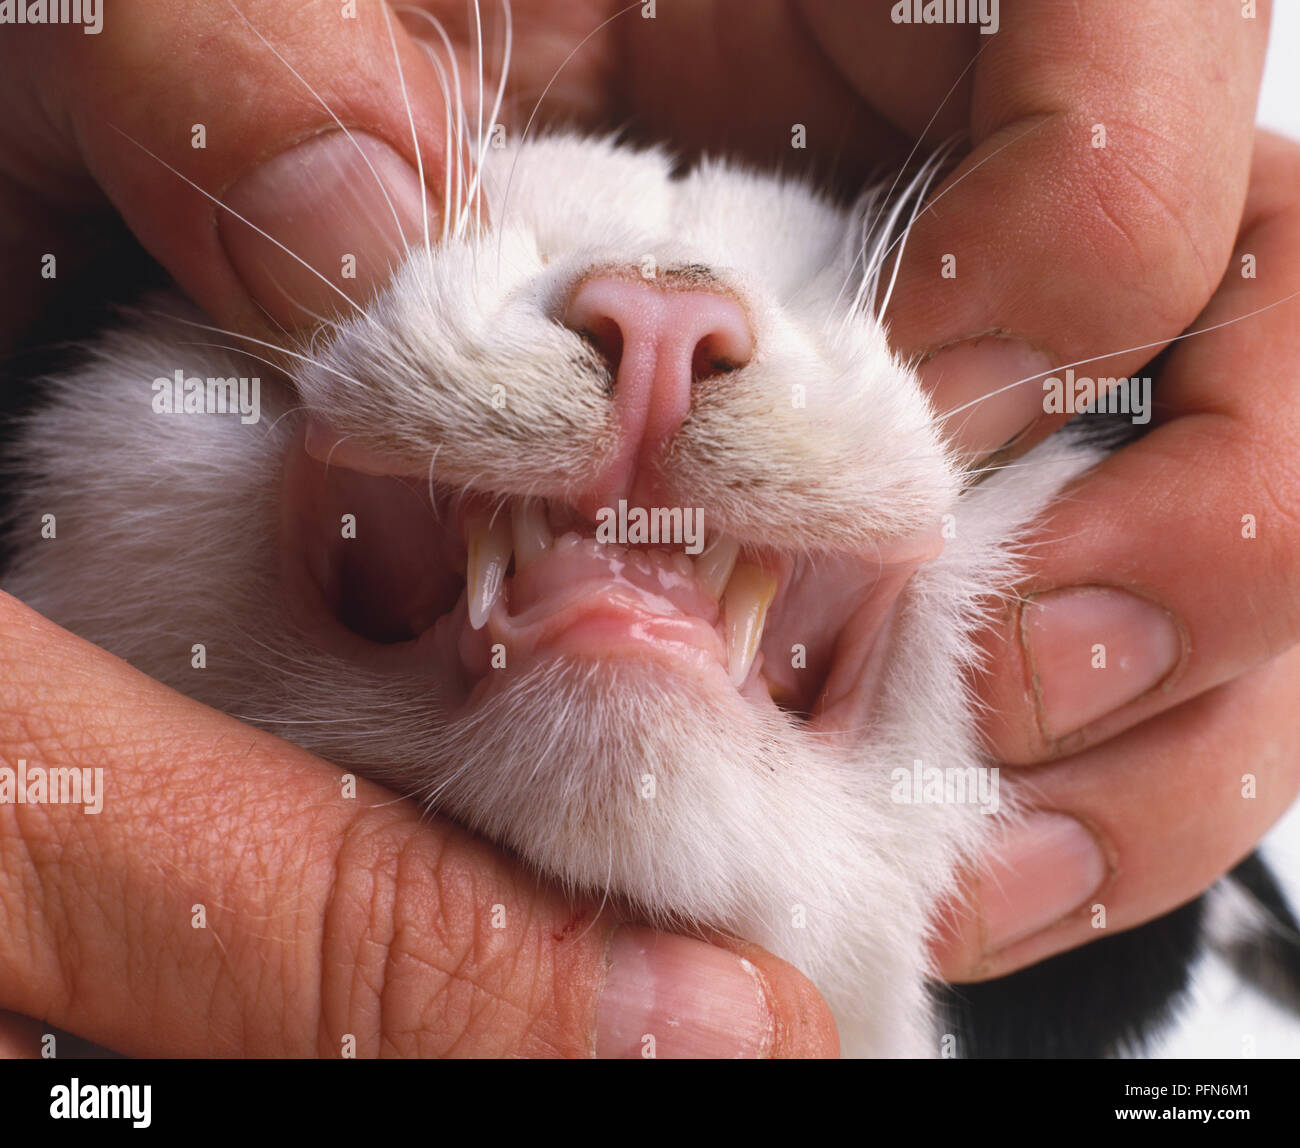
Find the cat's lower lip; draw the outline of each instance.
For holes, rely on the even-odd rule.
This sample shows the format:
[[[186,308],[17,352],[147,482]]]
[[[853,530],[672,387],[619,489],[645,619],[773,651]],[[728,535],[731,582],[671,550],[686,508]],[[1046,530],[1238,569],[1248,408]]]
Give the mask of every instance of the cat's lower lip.
[[[513,511],[506,507],[449,492],[436,498],[427,483],[325,465],[310,455],[300,438],[285,461],[282,533],[287,605],[311,635],[338,655],[383,670],[437,680],[439,696],[470,707],[516,670],[547,657],[617,664],[645,660],[699,683],[703,690],[732,689],[766,707],[777,704],[828,730],[868,720],[891,610],[913,570],[935,551],[927,540],[909,539],[884,552],[881,563],[850,554],[798,555],[711,545],[693,561],[680,551],[614,546],[572,532],[557,538],[537,511]]]

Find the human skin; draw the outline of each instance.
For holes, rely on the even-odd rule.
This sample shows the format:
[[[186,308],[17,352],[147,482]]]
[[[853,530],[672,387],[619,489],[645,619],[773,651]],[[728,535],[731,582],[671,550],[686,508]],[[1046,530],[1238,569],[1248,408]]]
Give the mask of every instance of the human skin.
[[[366,787],[350,812],[332,801],[338,772],[294,747],[172,694],[8,600],[0,600],[0,760],[110,765],[126,796],[98,818],[0,806],[0,1004],[134,1054],[337,1054],[338,1024],[357,1030],[359,1055],[639,1054],[624,1035],[674,1011],[698,1017],[672,1054],[833,1055],[837,1043],[826,1007],[796,970],[746,947],[754,976],[723,939],[660,938],[643,966],[644,931],[618,933],[616,911],[594,923],[491,847]],[[1165,339],[1249,312],[1300,288],[1296,148],[1251,131],[1268,11],[1249,23],[1213,3],[1005,4],[1001,31],[900,27],[850,4],[660,3],[653,22],[633,10],[593,37],[547,92],[546,111],[595,125],[634,116],[648,135],[790,163],[791,120],[808,126],[808,159],[851,187],[878,162],[899,162],[937,110],[928,143],[965,127],[973,148],[912,234],[888,317],[899,352],[926,358],[922,374],[973,458],[1013,441],[1007,460],[1052,430],[1037,381],[967,409],[973,398],[1045,368],[1143,346],[1087,365],[1097,375],[1135,374]],[[951,979],[993,976],[1094,938],[1090,905],[1104,901],[1111,930],[1145,921],[1196,894],[1252,847],[1300,788],[1300,732],[1293,704],[1297,667],[1296,401],[1285,384],[1299,353],[1292,310],[1284,306],[1180,344],[1161,372],[1158,429],[1086,475],[1034,536],[1025,594],[986,635],[990,670],[979,682],[992,750],[1030,782],[1044,818],[1025,824],[947,913],[935,954]],[[64,28],[0,28],[0,90],[11,113],[0,127],[0,188],[8,283],[34,282],[41,252],[55,250],[75,275],[69,224],[111,211],[221,326],[264,336],[373,290],[405,243],[374,180],[321,101],[360,138],[409,235],[441,189],[443,107],[435,73],[407,28],[365,0],[346,22],[332,6],[263,1],[188,3],[115,4],[99,37]],[[574,44],[619,5],[516,3],[516,86],[538,95]],[[329,274],[340,251],[361,251],[358,279],[326,284],[159,163],[160,159]],[[195,903],[208,904],[216,945],[206,961],[175,960]],[[12,337],[50,301],[23,287],[6,314]],[[1114,652],[1104,685],[1078,653],[1098,641]],[[393,48],[401,62],[425,175],[422,191]],[[505,929],[484,933],[484,889],[507,909]],[[430,3],[465,44],[463,5]],[[958,278],[938,275],[942,254],[957,253]],[[1242,253],[1258,257],[1258,279],[1237,273]],[[1090,146],[1093,123],[1108,125],[1107,148]],[[937,354],[992,331],[1008,337]],[[1245,513],[1257,515],[1257,538],[1240,537]],[[1240,775],[1254,773],[1256,797],[1242,799]],[[208,147],[191,147],[193,124],[205,125]],[[623,955],[605,982],[611,944]]]

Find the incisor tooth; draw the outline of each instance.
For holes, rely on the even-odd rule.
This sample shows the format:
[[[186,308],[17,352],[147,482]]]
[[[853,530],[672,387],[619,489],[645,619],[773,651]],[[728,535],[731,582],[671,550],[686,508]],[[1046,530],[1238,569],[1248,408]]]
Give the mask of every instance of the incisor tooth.
[[[710,544],[694,561],[697,576],[706,589],[714,599],[720,599],[735,567],[739,546],[737,540],[727,535],[719,535]]]
[[[737,564],[727,586],[724,600],[725,626],[729,675],[735,685],[741,685],[749,673],[761,644],[767,611],[776,594],[777,582],[774,576],[757,566],[747,563]]]
[[[511,528],[503,513],[489,514],[476,512],[465,516],[465,535],[467,546],[467,591],[469,620],[473,629],[478,630],[484,626],[492,609],[500,595],[512,552]]]
[[[543,504],[531,499],[515,502],[512,511],[512,529],[514,549],[517,567],[522,568],[528,566],[552,546],[553,536]]]

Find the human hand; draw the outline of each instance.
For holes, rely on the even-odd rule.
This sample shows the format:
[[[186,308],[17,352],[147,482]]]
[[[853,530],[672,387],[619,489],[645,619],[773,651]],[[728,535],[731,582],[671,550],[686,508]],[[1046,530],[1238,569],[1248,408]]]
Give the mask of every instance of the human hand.
[[[657,1034],[656,1056],[833,1056],[839,1045],[829,1011],[803,975],[760,950],[716,936],[713,943],[619,927],[619,910],[569,901],[488,845],[363,781],[348,799],[337,770],[295,747],[184,699],[0,594],[0,759],[10,766],[104,768],[103,813],[62,805],[0,805],[0,1005],[132,1055],[345,1055],[350,1033],[358,1056],[643,1055],[642,1033]],[[0,200],[8,209],[11,303],[11,336],[51,301],[32,290],[44,252],[56,252],[61,275],[70,275],[79,255],[73,223],[113,206],[142,243],[222,325],[248,334],[292,323],[373,291],[408,240],[422,234],[425,192],[441,189],[443,109],[435,70],[401,24],[375,3],[359,3],[357,20],[341,19],[339,6],[241,0],[242,21],[229,4],[114,4],[97,37],[72,27],[0,29],[0,90],[9,113],[0,126]],[[580,5],[533,29],[522,79],[588,30]],[[13,1021],[9,1049],[37,1055],[39,1028]],[[400,60],[425,171],[422,186],[393,54]],[[214,197],[278,240],[293,256],[217,206]],[[356,279],[338,274],[342,254],[357,254]]]
[[[1300,404],[1289,381],[1300,356],[1300,146],[1262,132],[1257,137],[1250,189],[1235,248],[1221,285],[1193,326],[1202,331],[1176,343],[1159,373],[1155,430],[1107,459],[1068,489],[1030,540],[1029,572],[1021,593],[986,640],[990,671],[982,683],[988,739],[999,759],[1023,767],[1033,807],[1050,812],[1013,833],[991,870],[971,878],[973,908],[955,912],[939,951],[943,969],[954,980],[998,976],[1101,935],[1094,906],[1104,905],[1107,930],[1123,929],[1160,915],[1198,894],[1253,848],[1300,792],[1300,721],[1295,702],[1300,673],[1300,468]],[[1247,255],[1256,262],[1258,279],[1240,273]],[[1105,668],[1095,668],[1097,644],[1105,647]]]
[[[361,779],[349,797],[343,773],[300,749],[187,700],[0,593],[0,759],[46,768],[102,769],[102,812],[91,813],[74,804],[0,804],[0,1004],[132,1056],[545,1056],[642,1056],[644,1033],[656,1034],[656,1056],[834,1056],[839,1046],[830,1012],[802,973],[753,946],[717,937],[714,944],[619,925],[619,914],[560,895],[490,845]],[[31,1056],[40,1054],[37,1032],[23,1025]]]

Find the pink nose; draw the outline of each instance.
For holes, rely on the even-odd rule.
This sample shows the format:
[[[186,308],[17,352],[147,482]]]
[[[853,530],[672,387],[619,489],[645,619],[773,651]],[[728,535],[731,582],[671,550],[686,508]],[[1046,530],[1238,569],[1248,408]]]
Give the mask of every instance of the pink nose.
[[[583,281],[572,295],[563,323],[588,339],[605,358],[614,377],[614,404],[619,433],[617,448],[583,503],[589,511],[626,497],[635,505],[652,505],[658,457],[690,411],[693,384],[744,366],[753,355],[754,340],[745,311],[732,296],[707,290],[679,289],[634,275],[627,277],[611,274],[594,275]]]

